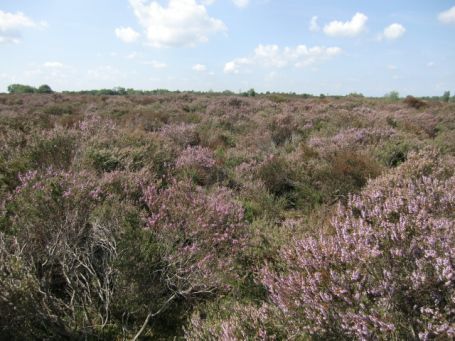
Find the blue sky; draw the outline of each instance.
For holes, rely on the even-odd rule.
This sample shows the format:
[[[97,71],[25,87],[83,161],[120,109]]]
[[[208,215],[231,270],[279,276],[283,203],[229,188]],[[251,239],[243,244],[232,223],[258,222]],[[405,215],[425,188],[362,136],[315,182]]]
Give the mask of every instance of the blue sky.
[[[258,91],[279,91],[305,93],[346,94],[352,92],[360,92],[366,95],[381,96],[392,90],[397,90],[402,95],[440,95],[446,90],[455,91],[455,1],[439,0],[435,1],[299,0],[80,0],[0,0],[0,91],[6,91],[7,84],[20,83],[33,85],[48,84],[55,90],[71,90],[105,88],[119,86],[146,89],[164,88],[186,90],[227,90],[238,91],[254,88]]]

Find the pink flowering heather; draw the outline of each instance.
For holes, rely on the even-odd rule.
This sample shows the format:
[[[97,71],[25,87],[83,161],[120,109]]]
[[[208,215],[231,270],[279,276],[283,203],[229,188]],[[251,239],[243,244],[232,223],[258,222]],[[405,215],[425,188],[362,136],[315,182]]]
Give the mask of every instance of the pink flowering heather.
[[[184,150],[182,152],[176,161],[176,168],[194,167],[206,169],[211,169],[215,166],[216,162],[213,155],[212,151],[208,148],[199,146],[193,147],[188,147]]]
[[[221,340],[226,341],[249,340],[280,340],[281,335],[278,336],[274,333],[273,318],[276,318],[267,304],[260,307],[235,303],[233,306],[221,307],[221,311],[228,316],[227,319],[203,320],[198,312],[193,313],[189,320],[189,326],[185,330],[185,339],[189,341],[206,340]]]
[[[146,222],[147,227],[156,233],[156,237],[161,242],[163,254],[169,265],[166,276],[169,286],[182,295],[190,295],[196,293],[206,293],[221,288],[224,277],[229,275],[237,252],[241,250],[243,243],[244,226],[243,209],[239,204],[232,199],[232,194],[227,189],[221,188],[209,194],[205,193],[202,188],[196,187],[184,182],[179,182],[166,189],[160,191],[154,186],[147,187],[144,191],[144,200],[150,212]]]
[[[191,124],[181,123],[179,124],[166,125],[160,129],[160,135],[170,139],[180,146],[184,147],[197,144],[199,141],[199,137],[196,130],[196,124]]]
[[[397,133],[392,128],[350,128],[339,132],[335,135],[331,137],[314,137],[309,140],[309,146],[315,149],[322,154],[327,155],[341,149],[347,148],[356,149],[370,145],[374,146],[381,142],[390,138]]]
[[[351,196],[346,206],[339,206],[338,211],[332,221],[332,232],[297,240],[282,250],[281,255],[288,268],[287,272],[280,274],[267,267],[262,270],[263,283],[269,291],[271,300],[283,312],[290,326],[290,335],[296,336],[302,333],[323,337],[345,337],[365,340],[380,339],[451,339],[455,337],[455,229],[453,212],[455,208],[455,178],[452,171],[437,164],[435,155],[421,158],[415,157],[397,171],[372,183],[358,196]]]

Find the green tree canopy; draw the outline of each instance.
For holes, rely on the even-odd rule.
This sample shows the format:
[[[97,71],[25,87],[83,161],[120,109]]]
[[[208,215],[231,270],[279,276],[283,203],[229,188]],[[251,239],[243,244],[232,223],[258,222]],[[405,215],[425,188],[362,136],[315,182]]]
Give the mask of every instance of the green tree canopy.
[[[12,84],[7,87],[9,93],[33,93],[37,92],[37,89],[33,87],[28,85],[18,84]]]
[[[53,91],[49,85],[46,84],[42,84],[44,85],[39,86],[37,90],[38,93],[44,93],[48,94],[53,93]]]

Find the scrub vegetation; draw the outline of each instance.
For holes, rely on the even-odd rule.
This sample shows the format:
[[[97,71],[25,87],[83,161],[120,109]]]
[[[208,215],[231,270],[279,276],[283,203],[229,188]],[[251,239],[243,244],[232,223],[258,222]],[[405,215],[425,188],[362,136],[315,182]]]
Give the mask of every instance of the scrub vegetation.
[[[249,93],[237,94],[155,92],[151,94],[128,91],[105,94],[55,93],[48,87],[27,91],[15,84],[16,93],[0,96],[0,336],[9,340],[75,339],[302,340],[358,339],[363,340],[455,339],[455,103],[448,100],[387,97],[374,99],[355,94],[344,97]]]

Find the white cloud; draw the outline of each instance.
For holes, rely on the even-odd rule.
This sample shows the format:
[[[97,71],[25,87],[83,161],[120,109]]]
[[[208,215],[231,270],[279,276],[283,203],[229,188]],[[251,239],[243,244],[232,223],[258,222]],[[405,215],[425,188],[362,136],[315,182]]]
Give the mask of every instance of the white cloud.
[[[51,61],[53,62],[46,62],[42,65],[44,65],[44,67],[49,68],[63,68],[64,66],[65,65],[59,62]]]
[[[455,23],[455,6],[454,6],[449,9],[443,12],[441,12],[438,16],[439,21],[445,24],[451,24]]]
[[[247,58],[238,58],[226,63],[224,67],[224,71],[225,73],[229,73],[238,74],[242,65],[247,65],[252,64],[252,60],[251,60]]]
[[[2,35],[2,32],[0,32],[0,44],[7,44],[9,43],[16,44],[20,43],[20,41],[19,37],[12,35]]]
[[[148,42],[155,47],[193,47],[200,43],[204,43],[208,41],[208,37],[214,33],[226,31],[227,29],[224,23],[220,20],[209,16],[205,6],[196,2],[196,0],[169,0],[166,8],[155,1],[149,2],[145,0],[129,0],[135,15],[138,19],[141,26],[145,29]]]
[[[20,43],[20,35],[19,30],[26,28],[42,28],[47,26],[47,23],[43,22],[36,22],[21,12],[12,13],[6,12],[0,10],[0,43]]]
[[[391,64],[387,66],[388,69],[392,71],[394,71],[398,69],[399,68],[395,65]]]
[[[350,21],[345,22],[337,21],[333,21],[328,24],[324,26],[324,33],[327,35],[336,37],[337,36],[352,37],[356,36],[365,31],[366,27],[366,22],[368,21],[368,17],[364,13],[357,12]]]
[[[431,67],[435,66],[435,62],[431,61],[427,63],[427,67]]]
[[[382,36],[389,40],[394,40],[400,38],[406,31],[405,27],[400,24],[396,23],[393,23],[385,28]]]
[[[35,27],[39,25],[33,21],[33,20],[26,16],[22,12],[12,13],[4,12],[0,10],[0,30],[3,31],[13,30],[28,27]]]
[[[143,64],[148,65],[155,69],[162,69],[167,67],[167,64],[165,63],[154,60],[150,61],[147,61],[143,62]]]
[[[139,55],[140,54],[136,52],[132,52],[126,56],[126,58],[132,60],[132,59],[136,59]]]
[[[115,33],[116,35],[122,42],[127,43],[132,43],[138,40],[140,34],[130,27],[120,27],[115,29]]]
[[[306,67],[322,61],[330,59],[338,55],[343,51],[338,47],[330,47],[328,48],[317,46],[310,48],[304,45],[300,45],[291,48],[289,47],[281,48],[277,45],[260,45],[256,47],[253,55],[249,57],[239,58],[233,60],[225,64],[223,72],[236,74],[240,72],[242,67],[246,65],[257,65],[269,68],[282,68],[291,65],[298,68]]]
[[[207,70],[207,67],[205,65],[201,64],[197,64],[192,67],[193,70],[199,72],[203,72]]]
[[[250,1],[248,0],[232,0],[235,6],[240,7],[238,8],[243,8],[247,6],[248,6]]]
[[[320,27],[318,23],[318,18],[317,16],[313,16],[310,21],[309,30],[313,32],[317,32],[320,31]]]

